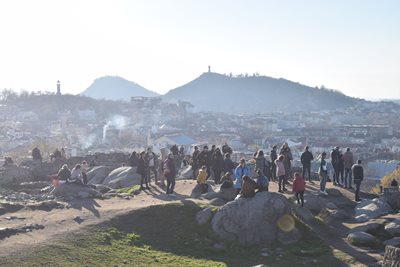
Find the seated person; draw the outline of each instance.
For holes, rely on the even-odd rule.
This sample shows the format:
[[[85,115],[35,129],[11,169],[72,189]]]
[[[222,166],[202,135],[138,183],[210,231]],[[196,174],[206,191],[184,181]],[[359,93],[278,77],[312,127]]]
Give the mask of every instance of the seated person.
[[[202,166],[200,170],[199,171],[197,178],[197,182],[200,186],[201,188],[202,194],[207,193],[208,189],[207,178],[207,170],[206,166]]]
[[[63,181],[67,182],[66,181],[71,178],[71,171],[69,169],[67,164],[64,164],[60,170],[59,171],[57,175],[58,180]]]
[[[228,188],[233,188],[233,182],[231,177],[231,173],[229,172],[227,172],[222,176],[221,181],[221,187],[220,187],[221,189]]]
[[[81,169],[81,165],[80,164],[76,164],[76,166],[72,169],[71,173],[71,177],[67,180],[68,183],[72,183],[83,184],[83,178]]]
[[[257,182],[256,188],[259,190],[256,192],[268,191],[269,183],[269,178],[263,175],[262,171],[259,169],[258,168],[256,172],[257,176],[257,179],[256,184]]]
[[[396,179],[393,178],[392,182],[391,183],[391,187],[398,187],[398,181],[397,183]]]
[[[246,175],[242,177],[243,181],[242,187],[240,193],[240,197],[243,198],[250,198],[255,196],[255,191],[256,185],[257,185],[255,181],[250,178],[250,177]]]

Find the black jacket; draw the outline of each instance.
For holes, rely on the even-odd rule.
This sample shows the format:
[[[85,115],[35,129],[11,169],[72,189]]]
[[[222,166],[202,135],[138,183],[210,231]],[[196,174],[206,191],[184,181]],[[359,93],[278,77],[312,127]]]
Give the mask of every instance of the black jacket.
[[[355,180],[363,180],[364,177],[363,172],[363,167],[361,165],[357,164],[355,164],[355,166],[354,164],[352,168],[353,178]]]
[[[312,153],[309,151],[304,151],[301,156],[301,163],[306,166],[310,166],[311,165],[311,161],[314,159]]]

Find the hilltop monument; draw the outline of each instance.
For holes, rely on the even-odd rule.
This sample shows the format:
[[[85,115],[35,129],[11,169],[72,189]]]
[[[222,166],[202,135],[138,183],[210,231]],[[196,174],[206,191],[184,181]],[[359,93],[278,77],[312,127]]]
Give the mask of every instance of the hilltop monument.
[[[61,95],[60,86],[61,88],[60,83],[60,82],[58,79],[57,84],[57,93],[55,94],[60,95]]]

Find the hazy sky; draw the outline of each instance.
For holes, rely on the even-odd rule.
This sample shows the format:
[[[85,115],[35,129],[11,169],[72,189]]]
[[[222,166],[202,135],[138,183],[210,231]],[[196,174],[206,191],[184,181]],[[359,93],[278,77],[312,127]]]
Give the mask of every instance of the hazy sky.
[[[400,0],[295,0],[291,1],[243,0],[133,0],[120,1],[56,0],[42,1],[0,0],[0,88],[56,91],[56,81],[60,79],[63,92],[80,93],[90,85],[95,78],[106,75],[118,75],[135,82],[151,90],[162,93],[184,84],[197,77],[211,65],[212,71],[222,73],[249,73],[258,72],[262,75],[284,78],[312,86],[321,85],[339,90],[348,95],[364,98],[400,98]]]

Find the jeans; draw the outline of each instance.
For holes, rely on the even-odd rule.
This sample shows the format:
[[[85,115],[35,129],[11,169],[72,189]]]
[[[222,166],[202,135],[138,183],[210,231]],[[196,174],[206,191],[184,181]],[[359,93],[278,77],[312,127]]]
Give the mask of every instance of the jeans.
[[[347,188],[351,187],[352,183],[352,172],[351,168],[345,168],[345,185]]]
[[[333,166],[334,171],[333,178],[333,182],[337,184],[341,183],[339,181],[339,167],[337,166]]]
[[[327,178],[327,174],[323,172],[324,173],[320,173],[320,189],[321,191],[325,191],[326,187]]]
[[[143,174],[141,174],[141,186],[142,188],[144,183],[145,183],[147,187],[148,185],[148,181],[147,174],[145,173]]]
[[[359,193],[360,195],[360,190],[361,180],[357,180],[359,179],[355,180],[354,179],[354,183],[356,187],[355,192],[355,201],[359,201],[360,200]]]
[[[166,193],[168,194],[172,194],[174,189],[175,183],[175,177],[167,177],[167,186]]]
[[[285,175],[281,175],[283,176],[279,176],[279,191],[285,190],[285,182],[286,178],[285,180]]]
[[[301,200],[301,205],[304,206],[304,191],[298,191],[300,192],[296,192],[295,194],[297,201],[298,204],[300,204],[300,200]],[[300,199],[299,198],[300,195]]]
[[[308,178],[310,182],[311,180],[311,172],[310,168],[311,169],[310,165],[303,165],[303,168],[302,175],[305,181],[305,175],[307,169],[308,172]]]

